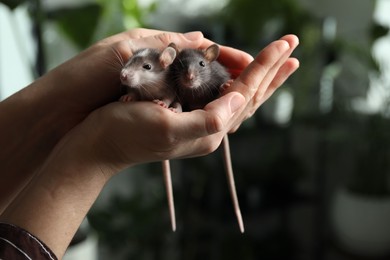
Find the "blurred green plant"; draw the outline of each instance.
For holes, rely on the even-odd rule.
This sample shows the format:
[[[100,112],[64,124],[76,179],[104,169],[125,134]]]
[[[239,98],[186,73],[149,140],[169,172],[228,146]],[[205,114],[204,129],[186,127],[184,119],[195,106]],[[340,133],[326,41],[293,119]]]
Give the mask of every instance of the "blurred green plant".
[[[246,0],[230,0],[221,15],[226,25],[236,32],[238,37],[247,43],[256,45],[260,42],[264,41],[273,40],[276,34],[282,34],[302,31],[302,29],[313,24],[313,17],[310,13],[306,11],[298,1],[290,0],[270,1],[265,4],[260,1]]]
[[[153,2],[146,6],[141,6],[138,2],[138,0],[123,0],[122,3],[123,12],[124,16],[124,24],[126,28],[143,27],[146,25],[145,19],[145,15],[153,13],[156,10],[157,6],[157,2]],[[110,2],[112,1],[106,0],[104,0]]]
[[[94,33],[101,15],[102,9],[100,5],[93,3],[89,3],[87,4],[71,8],[67,7],[61,8],[61,7],[54,10],[50,10],[45,12],[47,19],[53,21],[60,29],[66,37],[80,49],[85,48],[90,45],[94,35]]]
[[[147,5],[142,5],[136,0],[99,0],[96,2],[88,2],[64,7],[60,6],[54,9],[46,9],[40,0],[0,0],[0,2],[8,7],[12,10],[23,4],[28,4],[32,20],[39,19],[43,26],[47,22],[51,22],[55,23],[63,34],[79,49],[83,49],[89,46],[97,38],[103,38],[108,36],[131,28],[147,26],[146,20],[146,16],[155,11],[158,2],[154,1]],[[37,13],[41,14],[39,16],[35,15]]]
[[[325,28],[327,17],[320,17],[316,16],[297,0],[284,0],[267,2],[248,0],[230,0],[218,17],[227,29],[229,39],[232,43],[255,53],[261,46],[286,34],[294,33],[300,37],[300,46],[294,52],[301,62],[299,70],[288,82],[294,94],[294,110],[293,115],[299,117],[318,116],[321,112],[318,105],[319,92],[314,86],[319,86],[319,82],[325,67],[332,63],[337,63],[346,57],[353,60],[355,67],[362,67],[362,71],[356,71],[352,68],[341,67],[341,72],[339,76],[349,70],[353,75],[350,85],[357,85],[352,82],[368,82],[369,72],[380,70],[379,65],[372,55],[371,46],[374,41],[388,33],[389,28],[380,25],[373,21],[370,27],[364,32],[369,41],[368,45],[355,42],[348,39],[341,35],[326,35]],[[350,105],[350,100],[346,98],[342,99],[336,96],[338,109],[348,109]]]

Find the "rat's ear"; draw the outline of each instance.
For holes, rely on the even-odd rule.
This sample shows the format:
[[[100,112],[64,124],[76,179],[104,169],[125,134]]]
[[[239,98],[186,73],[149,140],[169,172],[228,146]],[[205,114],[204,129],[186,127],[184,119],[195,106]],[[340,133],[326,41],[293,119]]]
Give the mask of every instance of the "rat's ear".
[[[165,69],[166,68],[170,65],[171,65],[174,60],[176,56],[176,51],[173,47],[169,46],[168,47],[164,49],[160,55],[159,59],[160,61],[161,66]]]
[[[174,42],[172,42],[167,46],[169,47],[173,47],[171,48],[175,49],[176,53],[179,53],[179,50],[177,46]]]
[[[219,47],[217,44],[213,44],[210,46],[204,51],[205,59],[210,62],[215,61],[218,57],[220,52]]]

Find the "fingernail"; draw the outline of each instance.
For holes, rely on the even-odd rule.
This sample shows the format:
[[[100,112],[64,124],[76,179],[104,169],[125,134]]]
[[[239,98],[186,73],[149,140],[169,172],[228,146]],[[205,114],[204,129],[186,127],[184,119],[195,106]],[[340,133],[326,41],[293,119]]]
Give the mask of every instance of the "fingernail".
[[[191,32],[188,32],[184,34],[184,35],[186,39],[191,41],[195,41],[203,37],[203,34],[199,31],[195,31]]]
[[[240,94],[236,94],[231,98],[230,103],[230,109],[232,114],[236,112],[239,108],[243,106],[245,102],[245,98]]]

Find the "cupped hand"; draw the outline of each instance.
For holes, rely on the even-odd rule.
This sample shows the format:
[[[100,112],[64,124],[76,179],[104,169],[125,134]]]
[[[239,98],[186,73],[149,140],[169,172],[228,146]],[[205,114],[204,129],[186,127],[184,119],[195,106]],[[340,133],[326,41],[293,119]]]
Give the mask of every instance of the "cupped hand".
[[[190,157],[205,155],[215,150],[219,145],[223,136],[226,131],[225,127],[237,110],[245,103],[245,99],[240,94],[232,92],[216,100],[213,106],[206,110],[195,110],[191,112],[177,113],[151,102],[113,102],[94,111],[70,132],[66,136],[63,142],[68,146],[67,151],[77,151],[77,157],[86,156],[90,162],[90,158],[103,169],[111,169],[109,176],[127,167],[142,163],[167,159]]]
[[[232,84],[227,93],[209,104],[203,109],[182,113],[176,113],[150,102],[133,102],[127,103],[113,102],[91,113],[88,118],[79,125],[79,141],[90,143],[97,161],[109,166],[113,169],[120,170],[131,165],[158,160],[198,156],[210,153],[218,147],[224,135],[230,131],[234,130],[262,104],[288,77],[298,66],[297,60],[289,57],[298,42],[295,36],[289,35],[277,41],[273,42],[264,49],[258,55]],[[224,50],[230,52],[229,48]]]

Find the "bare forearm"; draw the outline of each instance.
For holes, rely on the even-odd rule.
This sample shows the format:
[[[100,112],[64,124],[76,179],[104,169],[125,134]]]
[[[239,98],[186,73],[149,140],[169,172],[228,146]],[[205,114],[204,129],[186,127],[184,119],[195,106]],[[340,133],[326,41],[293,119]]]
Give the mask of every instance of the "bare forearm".
[[[97,197],[107,180],[105,170],[99,164],[94,161],[89,159],[89,147],[83,147],[83,144],[78,145],[64,137],[52,152],[44,166],[40,169],[27,186],[9,206],[4,212],[1,217],[1,221],[13,224],[24,228],[47,244],[56,255],[61,258],[73,236],[80,224]]]
[[[53,148],[64,135],[78,123],[82,121],[92,110],[115,99],[119,92],[119,87],[116,87],[114,78],[102,79],[98,80],[109,86],[111,81],[113,88],[106,88],[96,85],[97,91],[91,94],[94,98],[84,100],[88,93],[83,93],[86,82],[80,80],[81,76],[76,77],[71,75],[79,71],[80,57],[75,58],[53,70],[27,87],[0,103],[0,148],[0,172],[1,176],[0,189],[0,214],[33,176],[35,172],[43,163]],[[92,51],[87,49],[86,53]]]
[[[33,85],[31,85],[23,90],[0,103],[0,123],[1,127],[0,140],[0,171],[2,180],[0,183],[0,214],[12,199],[24,186],[31,178],[36,170],[43,162],[54,146],[58,141],[74,124],[71,118],[64,117],[63,112],[55,107],[49,107],[48,97]]]

